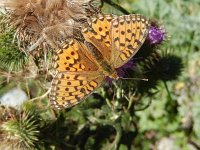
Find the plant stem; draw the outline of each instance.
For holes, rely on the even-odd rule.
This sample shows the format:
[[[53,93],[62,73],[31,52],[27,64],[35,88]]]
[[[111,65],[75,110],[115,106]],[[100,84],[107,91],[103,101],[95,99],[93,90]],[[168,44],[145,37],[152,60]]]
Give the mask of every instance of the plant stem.
[[[163,80],[164,85],[169,97],[170,101],[172,101],[172,98],[168,87],[166,82],[164,81]]]
[[[121,139],[122,135],[122,129],[120,123],[116,123],[114,126],[116,131],[116,135],[115,139],[113,143],[113,150],[117,150],[119,146],[119,143]]]
[[[151,98],[148,103],[149,104],[146,104],[143,108],[137,109],[133,109],[136,111],[142,111],[148,108],[152,102]]]
[[[111,1],[113,0],[102,0],[102,2],[104,2],[110,5],[123,13],[128,15],[129,14],[130,14],[128,11],[119,5],[113,2]]]

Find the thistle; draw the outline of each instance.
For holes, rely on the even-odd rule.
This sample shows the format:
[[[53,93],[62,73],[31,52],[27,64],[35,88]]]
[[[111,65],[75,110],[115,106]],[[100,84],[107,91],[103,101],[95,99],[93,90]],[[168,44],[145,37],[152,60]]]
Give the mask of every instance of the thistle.
[[[3,113],[5,118],[5,113],[7,117],[7,118],[1,120],[1,142],[0,149],[8,149],[6,148],[15,149],[29,149],[33,148],[38,141],[39,131],[39,122],[38,112],[37,112],[35,107],[26,104],[22,107],[20,111],[13,108],[11,108],[1,107],[1,114]]]
[[[62,0],[52,0],[50,1],[46,0],[40,1],[42,0],[30,0],[32,1],[26,0],[27,1],[19,0],[4,0],[0,5],[8,10],[6,13],[4,20],[9,26],[8,27],[9,29],[12,28],[16,29],[16,36],[21,47],[26,51],[31,52],[35,50],[39,52],[40,49],[48,50],[54,48],[58,48],[62,46],[62,44],[71,38],[78,38],[76,39],[82,38],[81,35],[80,29],[87,21],[88,16],[99,12],[98,8],[92,5],[90,1]]]
[[[157,44],[161,44],[166,38],[166,32],[164,28],[160,27],[157,25],[153,23],[152,24],[150,28],[148,36],[148,41],[149,39],[150,44],[154,45]]]
[[[13,33],[14,35],[14,30],[13,30],[5,32],[1,31],[0,32],[0,64],[1,64],[0,68],[7,71],[19,71],[23,69],[24,67],[28,62],[28,58],[26,54],[24,52],[20,51],[19,46],[18,48],[17,42],[16,40],[12,41]],[[1,23],[0,25],[2,25]]]

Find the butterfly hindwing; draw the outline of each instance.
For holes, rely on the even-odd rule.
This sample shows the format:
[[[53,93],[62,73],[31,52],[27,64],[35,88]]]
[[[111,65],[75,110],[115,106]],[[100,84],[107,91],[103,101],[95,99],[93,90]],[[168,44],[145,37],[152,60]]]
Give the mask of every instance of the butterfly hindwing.
[[[52,81],[52,87],[50,95],[50,100],[52,105],[56,108],[67,108],[72,106],[82,101],[86,98],[97,88],[103,83],[104,77],[101,75],[100,75],[98,71],[93,71],[89,72],[65,72],[57,73],[57,74]]]
[[[133,14],[131,15],[127,15],[121,16],[117,18],[112,20],[111,27],[111,32],[112,46],[112,52],[111,56],[112,56],[111,62],[113,63],[115,68],[121,67],[123,65],[127,62],[134,56],[141,46],[146,38],[147,35],[149,30],[149,22],[141,15],[137,14]]]

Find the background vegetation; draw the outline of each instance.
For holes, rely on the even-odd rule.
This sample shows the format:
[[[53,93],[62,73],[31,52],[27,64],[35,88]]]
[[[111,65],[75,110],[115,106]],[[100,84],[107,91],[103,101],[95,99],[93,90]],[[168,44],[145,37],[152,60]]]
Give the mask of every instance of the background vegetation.
[[[166,149],[173,150],[200,150],[200,59],[200,4],[199,0],[138,0],[125,0],[121,1],[113,0],[105,0],[102,6],[103,12],[116,14],[131,13],[141,13],[156,21],[156,24],[163,25],[167,33],[167,37],[161,45],[157,46],[152,46],[144,45],[141,50],[136,56],[134,60],[136,64],[134,68],[127,70],[129,77],[148,78],[148,82],[132,80],[121,80],[112,84],[107,84],[96,92],[86,101],[68,110],[55,111],[50,108],[48,102],[47,97],[38,97],[45,93],[49,87],[48,78],[45,73],[41,72],[41,68],[35,68],[35,63],[24,53],[19,52],[17,46],[17,41],[13,43],[13,37],[14,31],[3,32],[5,26],[1,25],[0,44],[0,70],[1,74],[0,81],[0,94],[2,95],[14,87],[19,87],[25,91],[29,99],[24,105],[19,108],[15,108],[2,106],[0,110],[0,138],[1,140],[0,149],[10,146],[10,149],[59,149],[63,150],[70,149],[114,149],[125,150],[140,149],[144,150],[155,149],[162,150]],[[41,65],[44,62],[37,62]]]

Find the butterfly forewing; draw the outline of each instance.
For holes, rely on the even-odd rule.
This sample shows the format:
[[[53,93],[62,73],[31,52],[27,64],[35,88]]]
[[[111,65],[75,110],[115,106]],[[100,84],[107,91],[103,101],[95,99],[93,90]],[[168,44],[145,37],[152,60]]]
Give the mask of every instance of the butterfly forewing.
[[[122,66],[123,65],[132,58],[139,49],[143,43],[146,38],[149,28],[149,22],[141,15],[135,14],[131,14],[133,15],[129,15],[121,16],[117,18],[112,20],[111,27],[111,34],[112,52],[111,57],[112,55],[111,61],[114,65],[114,68],[117,68]]]
[[[85,38],[86,41],[91,42],[94,46],[98,47],[97,48],[107,60],[110,60],[111,58],[111,42],[110,31],[111,21],[115,18],[117,18],[117,16],[109,14],[102,14],[92,18],[91,21],[91,27],[85,27],[87,28],[82,30],[87,32],[83,32],[83,34]]]
[[[75,40],[72,40],[71,42],[66,45],[61,49],[57,50],[53,58],[53,68],[57,70],[58,71],[70,71],[74,72],[81,71],[94,71],[98,70],[98,67],[95,62],[92,58],[88,53],[88,51],[84,44]]]

